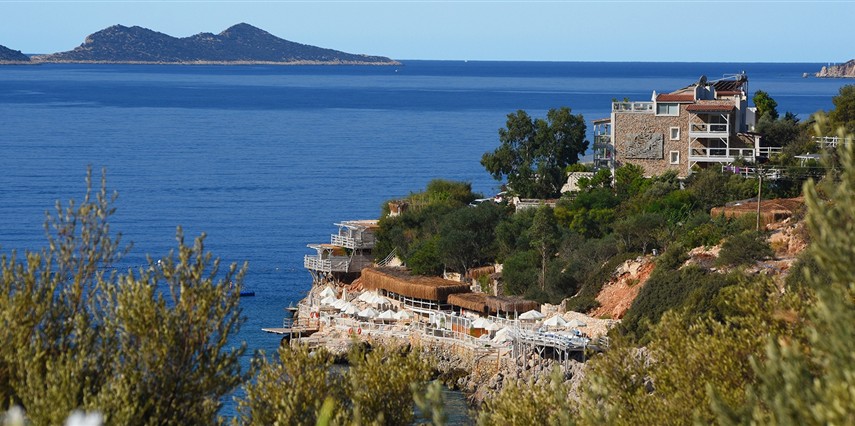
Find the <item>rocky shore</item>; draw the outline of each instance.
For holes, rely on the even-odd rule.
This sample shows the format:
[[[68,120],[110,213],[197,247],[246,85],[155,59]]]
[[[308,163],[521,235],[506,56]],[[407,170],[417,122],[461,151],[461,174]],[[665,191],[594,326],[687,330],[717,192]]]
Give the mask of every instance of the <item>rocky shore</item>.
[[[855,78],[855,58],[845,63],[835,65],[823,66],[820,71],[815,74],[816,77],[821,78]]]
[[[426,335],[412,325],[395,324],[360,328],[337,325],[322,314],[318,322],[318,330],[313,335],[296,340],[314,347],[323,347],[343,362],[351,345],[360,344],[416,348],[429,353],[436,362],[435,368],[438,380],[442,381],[448,388],[464,392],[470,405],[476,409],[513,381],[530,381],[545,385],[550,379],[555,368],[559,370],[565,382],[570,383],[572,391],[568,398],[578,399],[577,388],[585,374],[584,354],[578,353],[578,359],[560,361],[531,352],[514,355],[510,345],[499,345],[489,348],[473,346],[463,341]],[[574,320],[586,322],[585,332],[593,338],[604,336],[615,321],[593,318],[577,312],[566,312],[561,315],[567,320]],[[315,286],[301,305],[304,313],[312,298],[319,299],[320,288]],[[560,307],[546,304],[541,311],[556,314]]]

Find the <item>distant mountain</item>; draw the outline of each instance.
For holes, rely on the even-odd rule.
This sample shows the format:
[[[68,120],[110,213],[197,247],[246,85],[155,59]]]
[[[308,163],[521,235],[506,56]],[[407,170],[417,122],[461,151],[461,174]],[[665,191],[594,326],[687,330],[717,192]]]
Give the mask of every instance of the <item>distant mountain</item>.
[[[20,51],[13,50],[1,45],[0,46],[0,62],[30,62],[30,57],[24,54]]]
[[[816,77],[824,78],[855,78],[855,58],[843,64],[826,66],[823,66],[820,72],[816,73]]]
[[[32,57],[39,62],[113,63],[264,63],[287,64],[346,64],[395,65],[400,64],[386,57],[354,54],[297,43],[282,39],[249,24],[242,23],[233,26],[219,34],[203,33],[184,38],[178,38],[137,26],[129,27],[118,25],[112,26],[88,36],[83,44],[71,51]]]

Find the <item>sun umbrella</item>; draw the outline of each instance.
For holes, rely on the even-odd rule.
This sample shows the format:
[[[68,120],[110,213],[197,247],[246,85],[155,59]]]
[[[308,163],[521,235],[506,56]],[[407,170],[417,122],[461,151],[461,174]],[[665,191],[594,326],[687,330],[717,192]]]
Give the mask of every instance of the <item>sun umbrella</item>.
[[[357,313],[357,316],[364,318],[373,318],[377,316],[378,314],[374,309],[370,308],[367,308]]]
[[[347,305],[349,303],[344,300],[340,299],[336,299],[335,303],[334,301],[332,305],[332,306],[337,309],[342,310],[342,307]]]
[[[479,318],[475,320],[472,324],[473,329],[474,328],[479,328],[484,329],[488,328],[488,326],[492,325],[492,322],[484,318],[479,317]]]
[[[356,306],[352,304],[348,304],[343,311],[345,314],[352,315],[356,314],[359,310]]]
[[[567,323],[567,321],[560,315],[555,315],[546,320],[543,324],[550,327],[564,327]]]
[[[567,326],[572,327],[585,327],[586,323],[580,320],[574,318],[567,322]]]
[[[331,287],[327,286],[322,292],[321,290],[320,297],[322,298],[331,297],[335,297],[336,293]]]
[[[412,315],[407,312],[408,311],[401,310],[394,315],[394,318],[398,320],[407,320],[412,318]]]
[[[366,291],[361,294],[357,299],[363,302],[370,303],[373,298],[376,297],[376,294],[371,292]]]
[[[370,300],[369,303],[380,306],[389,304],[389,300],[384,297],[378,295],[374,295]]]
[[[320,303],[323,305],[334,305],[337,300],[339,300],[332,296],[327,296],[322,299],[321,299]]]
[[[391,310],[387,310],[377,315],[376,319],[387,320],[391,320],[395,319],[395,312]]]
[[[524,320],[536,320],[544,318],[543,314],[536,310],[531,310],[524,313],[519,316],[519,319]]]

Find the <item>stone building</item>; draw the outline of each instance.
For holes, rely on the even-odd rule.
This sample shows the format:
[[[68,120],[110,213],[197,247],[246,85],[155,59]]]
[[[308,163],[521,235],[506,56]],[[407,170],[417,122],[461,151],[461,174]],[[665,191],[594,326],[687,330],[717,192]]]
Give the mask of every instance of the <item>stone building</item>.
[[[670,93],[652,93],[652,101],[632,102],[613,102],[609,119],[594,120],[594,162],[596,166],[612,168],[629,163],[642,166],[647,176],[660,175],[669,170],[675,170],[680,177],[686,177],[698,168],[728,166],[741,159],[753,163],[781,149],[762,146],[760,135],[750,132],[754,126],[755,109],[747,104],[747,76],[743,73],[712,81],[703,76],[696,83]]]

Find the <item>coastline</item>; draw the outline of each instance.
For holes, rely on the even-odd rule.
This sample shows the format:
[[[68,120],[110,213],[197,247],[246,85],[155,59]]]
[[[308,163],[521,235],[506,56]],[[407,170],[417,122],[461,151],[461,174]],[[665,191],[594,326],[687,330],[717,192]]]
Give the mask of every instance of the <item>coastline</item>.
[[[120,65],[214,65],[228,66],[259,65],[295,66],[308,65],[323,65],[334,66],[338,65],[351,66],[403,66],[403,63],[397,61],[385,62],[339,61],[308,61],[304,60],[298,61],[281,62],[273,61],[206,61],[202,60],[194,61],[110,61],[80,60],[62,60],[42,59],[37,56],[33,56],[29,62],[0,62],[0,65],[5,65],[20,64],[24,65],[49,64],[97,64]]]
[[[515,349],[512,342],[494,344],[482,339],[454,338],[454,333],[428,333],[429,328],[417,317],[406,323],[391,323],[356,319],[324,309],[318,309],[321,305],[322,293],[327,287],[336,289],[337,297],[354,301],[366,291],[338,283],[328,285],[313,284],[307,296],[298,303],[294,323],[309,319],[309,326],[317,329],[307,337],[295,337],[289,340],[283,339],[282,344],[305,344],[311,347],[327,349],[338,361],[346,361],[346,354],[353,344],[379,345],[397,347],[416,348],[429,354],[436,360],[436,378],[450,389],[463,392],[470,407],[477,409],[509,384],[517,381],[543,383],[548,382],[554,369],[558,368],[564,381],[571,385],[570,399],[578,399],[578,387],[585,375],[587,351],[580,352],[575,359],[556,359],[542,356],[535,352]],[[601,338],[615,322],[601,320],[576,312],[559,313],[560,307],[546,305],[543,310],[577,320],[583,319],[590,325],[591,338]],[[396,309],[406,309],[405,305],[396,305]]]

